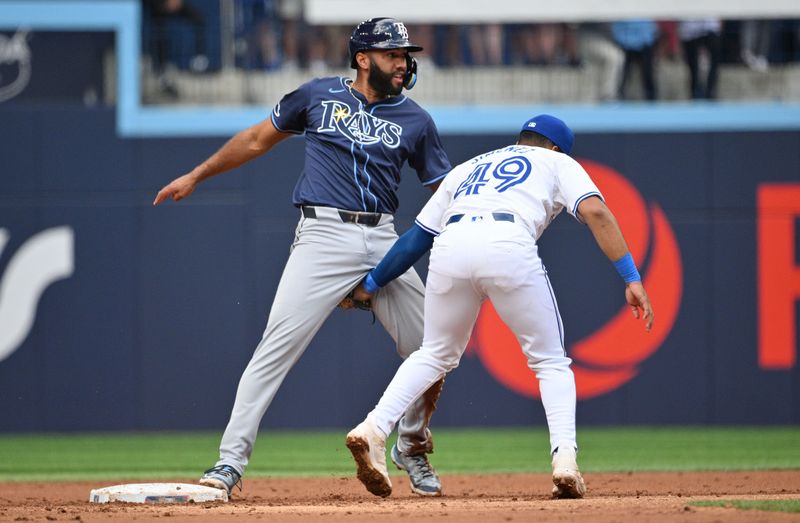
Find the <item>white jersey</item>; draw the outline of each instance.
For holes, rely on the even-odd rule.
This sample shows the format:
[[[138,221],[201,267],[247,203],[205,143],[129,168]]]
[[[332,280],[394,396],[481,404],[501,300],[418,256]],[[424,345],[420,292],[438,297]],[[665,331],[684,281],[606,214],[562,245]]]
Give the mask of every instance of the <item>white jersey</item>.
[[[574,376],[564,347],[563,326],[554,294],[538,251],[537,240],[551,221],[565,208],[575,216],[579,203],[590,196],[602,196],[583,168],[566,154],[539,147],[514,145],[484,154],[455,167],[447,176],[415,220],[418,226],[437,236],[432,246],[426,283],[424,335],[422,347],[406,359],[371,414],[379,431],[389,435],[409,404],[437,379],[457,366],[467,346],[483,304],[490,300],[498,316],[513,333],[531,370],[535,371],[549,429],[551,453],[560,448],[576,448],[575,412],[576,396]],[[585,488],[580,477],[570,477],[570,488],[575,492]],[[557,494],[563,484],[554,464],[554,482]]]
[[[445,178],[441,185],[416,218],[417,225],[435,235],[439,235],[452,215],[483,215],[494,212],[511,213],[527,227],[535,239],[539,238],[545,229],[564,208],[572,215],[580,220],[576,213],[579,203],[589,196],[603,197],[584,169],[573,159],[566,154],[539,147],[520,145],[513,145],[480,155],[455,167]]]

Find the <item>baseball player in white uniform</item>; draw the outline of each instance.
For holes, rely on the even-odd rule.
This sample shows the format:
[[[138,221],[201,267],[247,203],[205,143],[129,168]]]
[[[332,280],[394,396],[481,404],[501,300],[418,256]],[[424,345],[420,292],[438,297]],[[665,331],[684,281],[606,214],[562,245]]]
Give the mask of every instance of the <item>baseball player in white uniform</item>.
[[[405,411],[420,395],[459,363],[484,299],[490,299],[501,318],[515,333],[531,369],[539,380],[541,397],[549,427],[555,497],[581,498],[587,490],[576,461],[577,447],[575,421],[576,395],[574,377],[564,347],[562,322],[547,274],[538,254],[537,239],[563,209],[589,227],[599,247],[614,264],[626,284],[625,296],[635,318],[643,318],[648,332],[653,325],[653,311],[637,269],[617,223],[588,174],[570,155],[574,134],[564,122],[550,115],[538,115],[524,123],[517,144],[482,154],[454,168],[417,217],[414,226],[402,236],[356,291],[357,299],[368,299],[432,247],[425,297],[424,338],[421,349],[404,361],[374,410],[347,435],[346,443],[356,461],[359,478],[371,493],[387,497],[392,491],[386,468],[385,441]]]

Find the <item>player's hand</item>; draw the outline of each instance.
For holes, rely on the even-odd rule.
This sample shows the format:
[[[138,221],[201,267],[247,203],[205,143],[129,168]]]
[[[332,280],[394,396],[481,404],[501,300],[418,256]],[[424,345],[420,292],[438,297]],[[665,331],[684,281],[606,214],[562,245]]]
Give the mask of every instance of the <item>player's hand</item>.
[[[358,301],[367,302],[371,300],[374,295],[366,291],[364,287],[363,280],[353,291],[353,299]]]
[[[645,319],[645,327],[648,332],[651,330],[654,319],[654,313],[647,294],[641,282],[632,282],[627,285],[625,290],[626,302],[630,305],[633,316],[637,319]]]
[[[192,173],[190,173],[175,179],[159,191],[152,204],[156,206],[168,198],[172,198],[174,201],[178,201],[191,195],[197,184],[196,179]]]
[[[356,288],[349,292],[345,298],[338,304],[338,307],[346,310],[353,309],[357,309],[371,311],[372,307],[371,299],[373,295],[369,293],[363,288],[363,280]]]

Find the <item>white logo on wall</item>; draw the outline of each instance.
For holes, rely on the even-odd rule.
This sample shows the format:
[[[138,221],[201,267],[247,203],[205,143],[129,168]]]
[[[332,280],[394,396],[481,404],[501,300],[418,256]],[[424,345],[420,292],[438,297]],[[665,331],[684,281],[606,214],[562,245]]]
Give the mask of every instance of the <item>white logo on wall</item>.
[[[20,247],[10,260],[0,281],[0,361],[4,360],[16,350],[27,337],[34,323],[37,307],[42,294],[49,285],[56,281],[71,276],[74,269],[74,232],[69,226],[61,226],[42,231],[29,239]],[[0,227],[0,255],[9,239],[9,233]]]
[[[0,35],[0,102],[8,100],[22,92],[28,85],[31,75],[31,51],[28,45],[29,30],[20,29],[12,36]]]

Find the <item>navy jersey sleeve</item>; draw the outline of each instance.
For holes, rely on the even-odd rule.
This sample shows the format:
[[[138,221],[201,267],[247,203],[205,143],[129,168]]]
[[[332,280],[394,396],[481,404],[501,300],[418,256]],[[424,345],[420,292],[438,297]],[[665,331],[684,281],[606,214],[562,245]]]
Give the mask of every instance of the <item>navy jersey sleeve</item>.
[[[430,185],[442,180],[451,168],[449,160],[443,148],[438,131],[431,117],[426,113],[427,121],[420,132],[416,143],[411,155],[408,159],[409,165],[416,170],[419,178],[423,185]]]
[[[285,95],[274,108],[271,115],[272,122],[276,129],[283,132],[298,134],[302,134],[306,131],[307,113],[309,107],[311,87],[310,82],[300,86],[295,90]]]

